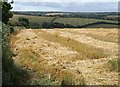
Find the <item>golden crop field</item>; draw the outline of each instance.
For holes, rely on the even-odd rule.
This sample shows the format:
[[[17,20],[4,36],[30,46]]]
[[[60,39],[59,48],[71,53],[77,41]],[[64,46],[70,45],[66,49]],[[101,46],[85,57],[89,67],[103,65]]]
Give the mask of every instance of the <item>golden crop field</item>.
[[[95,29],[66,29],[68,28],[61,29],[55,28],[57,29],[30,29],[18,30],[11,34],[10,37],[10,42],[11,50],[13,51],[14,55],[13,59],[15,63],[21,66],[25,69],[31,72],[31,78],[29,78],[30,84],[45,85],[117,85],[118,83],[118,53],[118,30],[117,28],[109,29],[103,28]]]

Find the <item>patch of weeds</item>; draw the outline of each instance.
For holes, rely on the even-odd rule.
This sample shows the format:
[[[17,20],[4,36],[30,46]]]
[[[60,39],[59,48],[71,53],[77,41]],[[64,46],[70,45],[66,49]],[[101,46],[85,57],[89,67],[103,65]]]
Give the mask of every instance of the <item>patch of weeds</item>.
[[[51,79],[46,75],[47,76],[42,77],[44,78],[39,77],[41,78],[37,78],[31,81],[31,85],[54,85],[51,83],[53,83]]]
[[[65,77],[61,82],[61,86],[68,85],[85,85],[85,82],[83,77],[81,75],[81,79],[79,78],[80,79],[76,78],[71,77],[73,78],[70,77],[72,76],[67,76],[69,77]]]
[[[61,83],[61,86],[68,85],[72,85],[73,84],[71,80],[69,79],[63,79]]]
[[[120,60],[118,59],[112,59],[114,60],[110,60],[106,63],[108,64],[105,64],[105,67],[108,68],[106,69],[110,71],[114,71],[118,72],[118,68],[120,67]]]

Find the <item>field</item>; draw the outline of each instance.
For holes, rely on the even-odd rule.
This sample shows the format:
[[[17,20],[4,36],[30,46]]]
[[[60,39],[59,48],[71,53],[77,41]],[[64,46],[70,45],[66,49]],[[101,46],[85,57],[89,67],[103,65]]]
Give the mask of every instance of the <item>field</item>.
[[[70,24],[74,26],[82,26],[93,23],[99,22],[103,22],[114,23],[118,23],[116,21],[104,20],[98,19],[84,18],[59,18],[54,21],[57,22],[65,24]]]
[[[30,84],[39,85],[37,84],[44,85],[117,85],[118,83],[118,70],[117,62],[116,62],[118,58],[118,30],[114,28],[112,29],[107,29],[101,28],[95,29],[84,29],[86,28],[78,29],[66,29],[68,28],[61,29],[55,28],[57,29],[34,29],[36,30],[30,29],[18,30],[11,34],[10,37],[10,43],[11,49],[15,55],[11,58],[13,58],[14,62],[30,72],[32,77],[28,79],[30,83]]]
[[[14,15],[12,19],[11,18],[11,22],[17,22],[19,17],[24,17],[29,19],[30,23],[36,23],[41,25],[43,22],[51,22],[49,21],[53,20],[54,17],[44,17],[34,16],[22,15]]]
[[[18,18],[20,17],[24,17],[29,19],[30,23],[35,23],[40,25],[41,27],[44,22],[52,23],[50,22],[55,23],[55,22],[59,23],[66,24],[64,25],[68,24],[74,27],[79,27],[77,26],[82,27],[89,27],[87,28],[91,27],[95,28],[96,27],[101,27],[105,28],[103,27],[113,28],[111,27],[116,28],[118,27],[117,23],[119,23],[117,21],[105,20],[99,19],[85,18],[67,18],[55,17],[51,17],[37,16],[22,15],[14,15],[12,19],[10,21],[14,26],[16,21],[17,22],[18,22]],[[109,24],[104,24],[104,23],[108,23]],[[99,23],[100,22],[100,24],[96,24]]]

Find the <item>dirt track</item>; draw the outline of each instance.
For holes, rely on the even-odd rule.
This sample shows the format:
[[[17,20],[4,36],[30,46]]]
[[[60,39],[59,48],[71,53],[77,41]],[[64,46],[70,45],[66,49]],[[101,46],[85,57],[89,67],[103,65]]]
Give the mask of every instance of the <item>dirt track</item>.
[[[16,61],[15,62],[23,66],[27,67],[27,69],[35,70],[37,72],[44,73],[45,75],[49,75],[49,79],[53,79],[53,76],[55,81],[54,80],[53,84],[59,84],[59,80],[60,82],[64,77],[68,75],[71,79],[72,77],[72,81],[74,84],[78,84],[83,80],[85,80],[85,84],[88,85],[109,85],[118,84],[118,73],[116,72],[112,72],[108,71],[104,68],[104,64],[106,64],[109,60],[116,59],[117,57],[117,52],[118,48],[117,43],[111,42],[102,41],[89,36],[85,35],[86,31],[88,34],[87,30],[73,30],[76,32],[80,32],[83,34],[76,33],[72,33],[71,30],[63,30],[57,29],[53,30],[44,30],[46,29],[41,30],[37,30],[25,29],[27,30],[22,30],[16,35],[11,35],[11,42],[12,46],[11,46],[13,51],[16,56],[12,58]],[[68,38],[75,40],[84,44],[86,44],[92,46],[96,48],[101,49],[107,54],[109,54],[108,56],[104,58],[94,59],[90,59],[74,60],[76,56],[80,55],[78,54],[80,53],[74,50],[70,47],[63,46],[62,44],[56,42],[56,43],[43,38],[39,36],[43,34],[42,33],[48,34],[57,35],[61,37]],[[116,28],[115,30],[111,30],[112,33],[112,31],[116,33],[118,33],[117,32]],[[35,54],[35,56],[33,59],[29,58],[30,55],[30,58],[32,53],[32,58]],[[102,33],[105,34],[105,33],[106,32]],[[26,57],[28,58],[23,58]]]

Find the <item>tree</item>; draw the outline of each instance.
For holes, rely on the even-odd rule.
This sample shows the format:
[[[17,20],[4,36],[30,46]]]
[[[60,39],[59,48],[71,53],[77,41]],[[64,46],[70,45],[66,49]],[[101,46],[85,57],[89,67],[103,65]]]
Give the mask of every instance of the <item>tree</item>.
[[[9,18],[12,18],[13,14],[10,10],[12,9],[11,3],[12,5],[13,3],[13,1],[9,3],[5,1],[3,2],[1,2],[2,10],[2,23],[3,21],[6,25],[9,20]]]
[[[23,17],[19,17],[18,20],[21,26],[28,27],[29,25],[29,20],[28,19]]]

